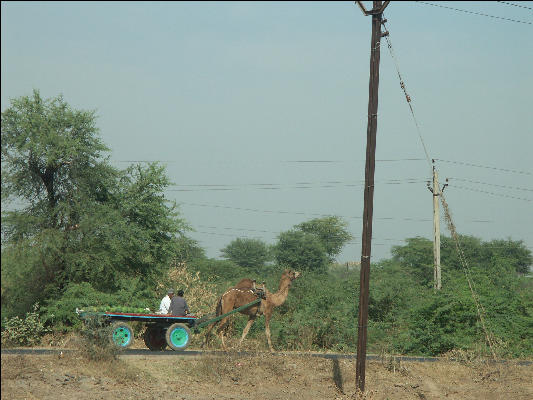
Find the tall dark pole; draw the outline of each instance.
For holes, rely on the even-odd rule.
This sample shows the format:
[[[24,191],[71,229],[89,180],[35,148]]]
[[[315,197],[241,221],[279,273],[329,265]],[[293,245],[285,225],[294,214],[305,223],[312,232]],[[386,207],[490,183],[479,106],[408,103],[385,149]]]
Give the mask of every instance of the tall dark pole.
[[[382,1],[373,1],[373,11],[367,12],[361,2],[357,2],[366,15],[372,15],[372,28],[371,47],[369,93],[367,137],[365,177],[364,205],[363,218],[362,244],[360,282],[357,356],[356,365],[356,387],[364,393],[365,379],[368,311],[370,266],[374,185],[375,159],[377,123],[378,97],[380,50],[382,12],[388,2],[382,7]]]

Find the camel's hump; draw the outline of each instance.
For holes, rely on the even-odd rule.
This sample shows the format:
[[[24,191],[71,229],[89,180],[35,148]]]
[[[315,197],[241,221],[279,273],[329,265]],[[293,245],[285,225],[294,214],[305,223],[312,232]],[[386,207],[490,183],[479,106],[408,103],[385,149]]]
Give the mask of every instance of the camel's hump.
[[[248,278],[244,278],[235,285],[235,288],[252,288],[253,286],[253,280]]]

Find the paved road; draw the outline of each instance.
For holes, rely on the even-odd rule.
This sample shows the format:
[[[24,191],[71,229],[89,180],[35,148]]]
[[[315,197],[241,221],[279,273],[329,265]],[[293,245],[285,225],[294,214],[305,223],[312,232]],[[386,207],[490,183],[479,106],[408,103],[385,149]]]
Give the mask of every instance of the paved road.
[[[214,355],[221,355],[227,353],[220,351],[201,351],[197,350],[175,351],[170,350],[155,352],[145,349],[126,349],[121,352],[121,357],[136,356],[149,356],[153,357],[170,356],[178,356],[193,357],[207,354]],[[0,354],[25,355],[46,355],[72,352],[72,349],[38,349],[27,348],[23,349],[2,349]],[[283,356],[289,355],[293,357],[316,357],[328,359],[356,359],[356,354],[328,353],[315,353],[283,352],[278,353],[273,353],[274,355]],[[405,362],[435,362],[442,361],[445,359],[434,357],[398,356],[394,359]],[[500,363],[515,362],[519,365],[533,365],[533,361],[496,360]],[[244,357],[254,355],[257,353],[241,351],[242,352],[231,352],[231,354]],[[376,355],[367,355],[367,360],[381,360],[383,357]]]

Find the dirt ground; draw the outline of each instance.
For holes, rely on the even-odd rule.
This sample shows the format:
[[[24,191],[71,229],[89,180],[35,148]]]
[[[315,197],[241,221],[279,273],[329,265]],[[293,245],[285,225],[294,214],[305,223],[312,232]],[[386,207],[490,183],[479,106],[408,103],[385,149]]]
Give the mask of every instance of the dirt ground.
[[[69,352],[62,355],[1,355],[1,399],[8,399],[158,399],[202,400],[207,399],[289,399],[293,400],[356,399],[355,380],[355,361],[351,359],[334,360],[295,354],[272,355],[263,351],[243,358],[227,352],[190,357],[179,356],[169,352],[158,355],[122,355],[116,360],[90,361],[79,352]],[[426,363],[402,362],[386,357],[380,361],[368,361],[366,368],[366,393],[360,399],[533,399],[533,367],[520,366],[515,363],[499,364],[449,361]]]

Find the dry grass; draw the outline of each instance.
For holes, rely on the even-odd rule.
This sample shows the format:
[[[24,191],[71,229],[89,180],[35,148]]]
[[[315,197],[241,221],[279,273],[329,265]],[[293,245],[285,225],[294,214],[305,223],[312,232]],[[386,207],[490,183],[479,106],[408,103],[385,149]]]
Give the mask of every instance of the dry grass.
[[[89,360],[74,351],[63,356],[26,356],[2,355],[2,399],[79,399],[161,399],[172,398],[192,400],[221,399],[247,400],[251,398],[292,400],[353,399],[370,400],[403,399],[413,400],[426,399],[485,399],[533,399],[533,371],[530,366],[512,364],[474,364],[446,361],[431,363],[400,362],[392,356],[386,356],[381,360],[367,363],[365,393],[357,393],[355,386],[355,360],[341,359],[327,359],[295,354],[276,355],[260,352],[242,357],[235,353],[220,352],[193,357],[180,356],[173,352],[164,352],[157,356],[122,356],[115,360]]]
[[[189,306],[195,313],[198,317],[214,312],[216,304],[218,298],[216,292],[216,285],[207,280],[203,276],[201,279],[199,271],[194,273],[189,271],[186,265],[174,262],[168,271],[167,276],[158,283],[158,290],[162,292],[168,288],[180,289],[184,290],[184,296],[187,300]]]

